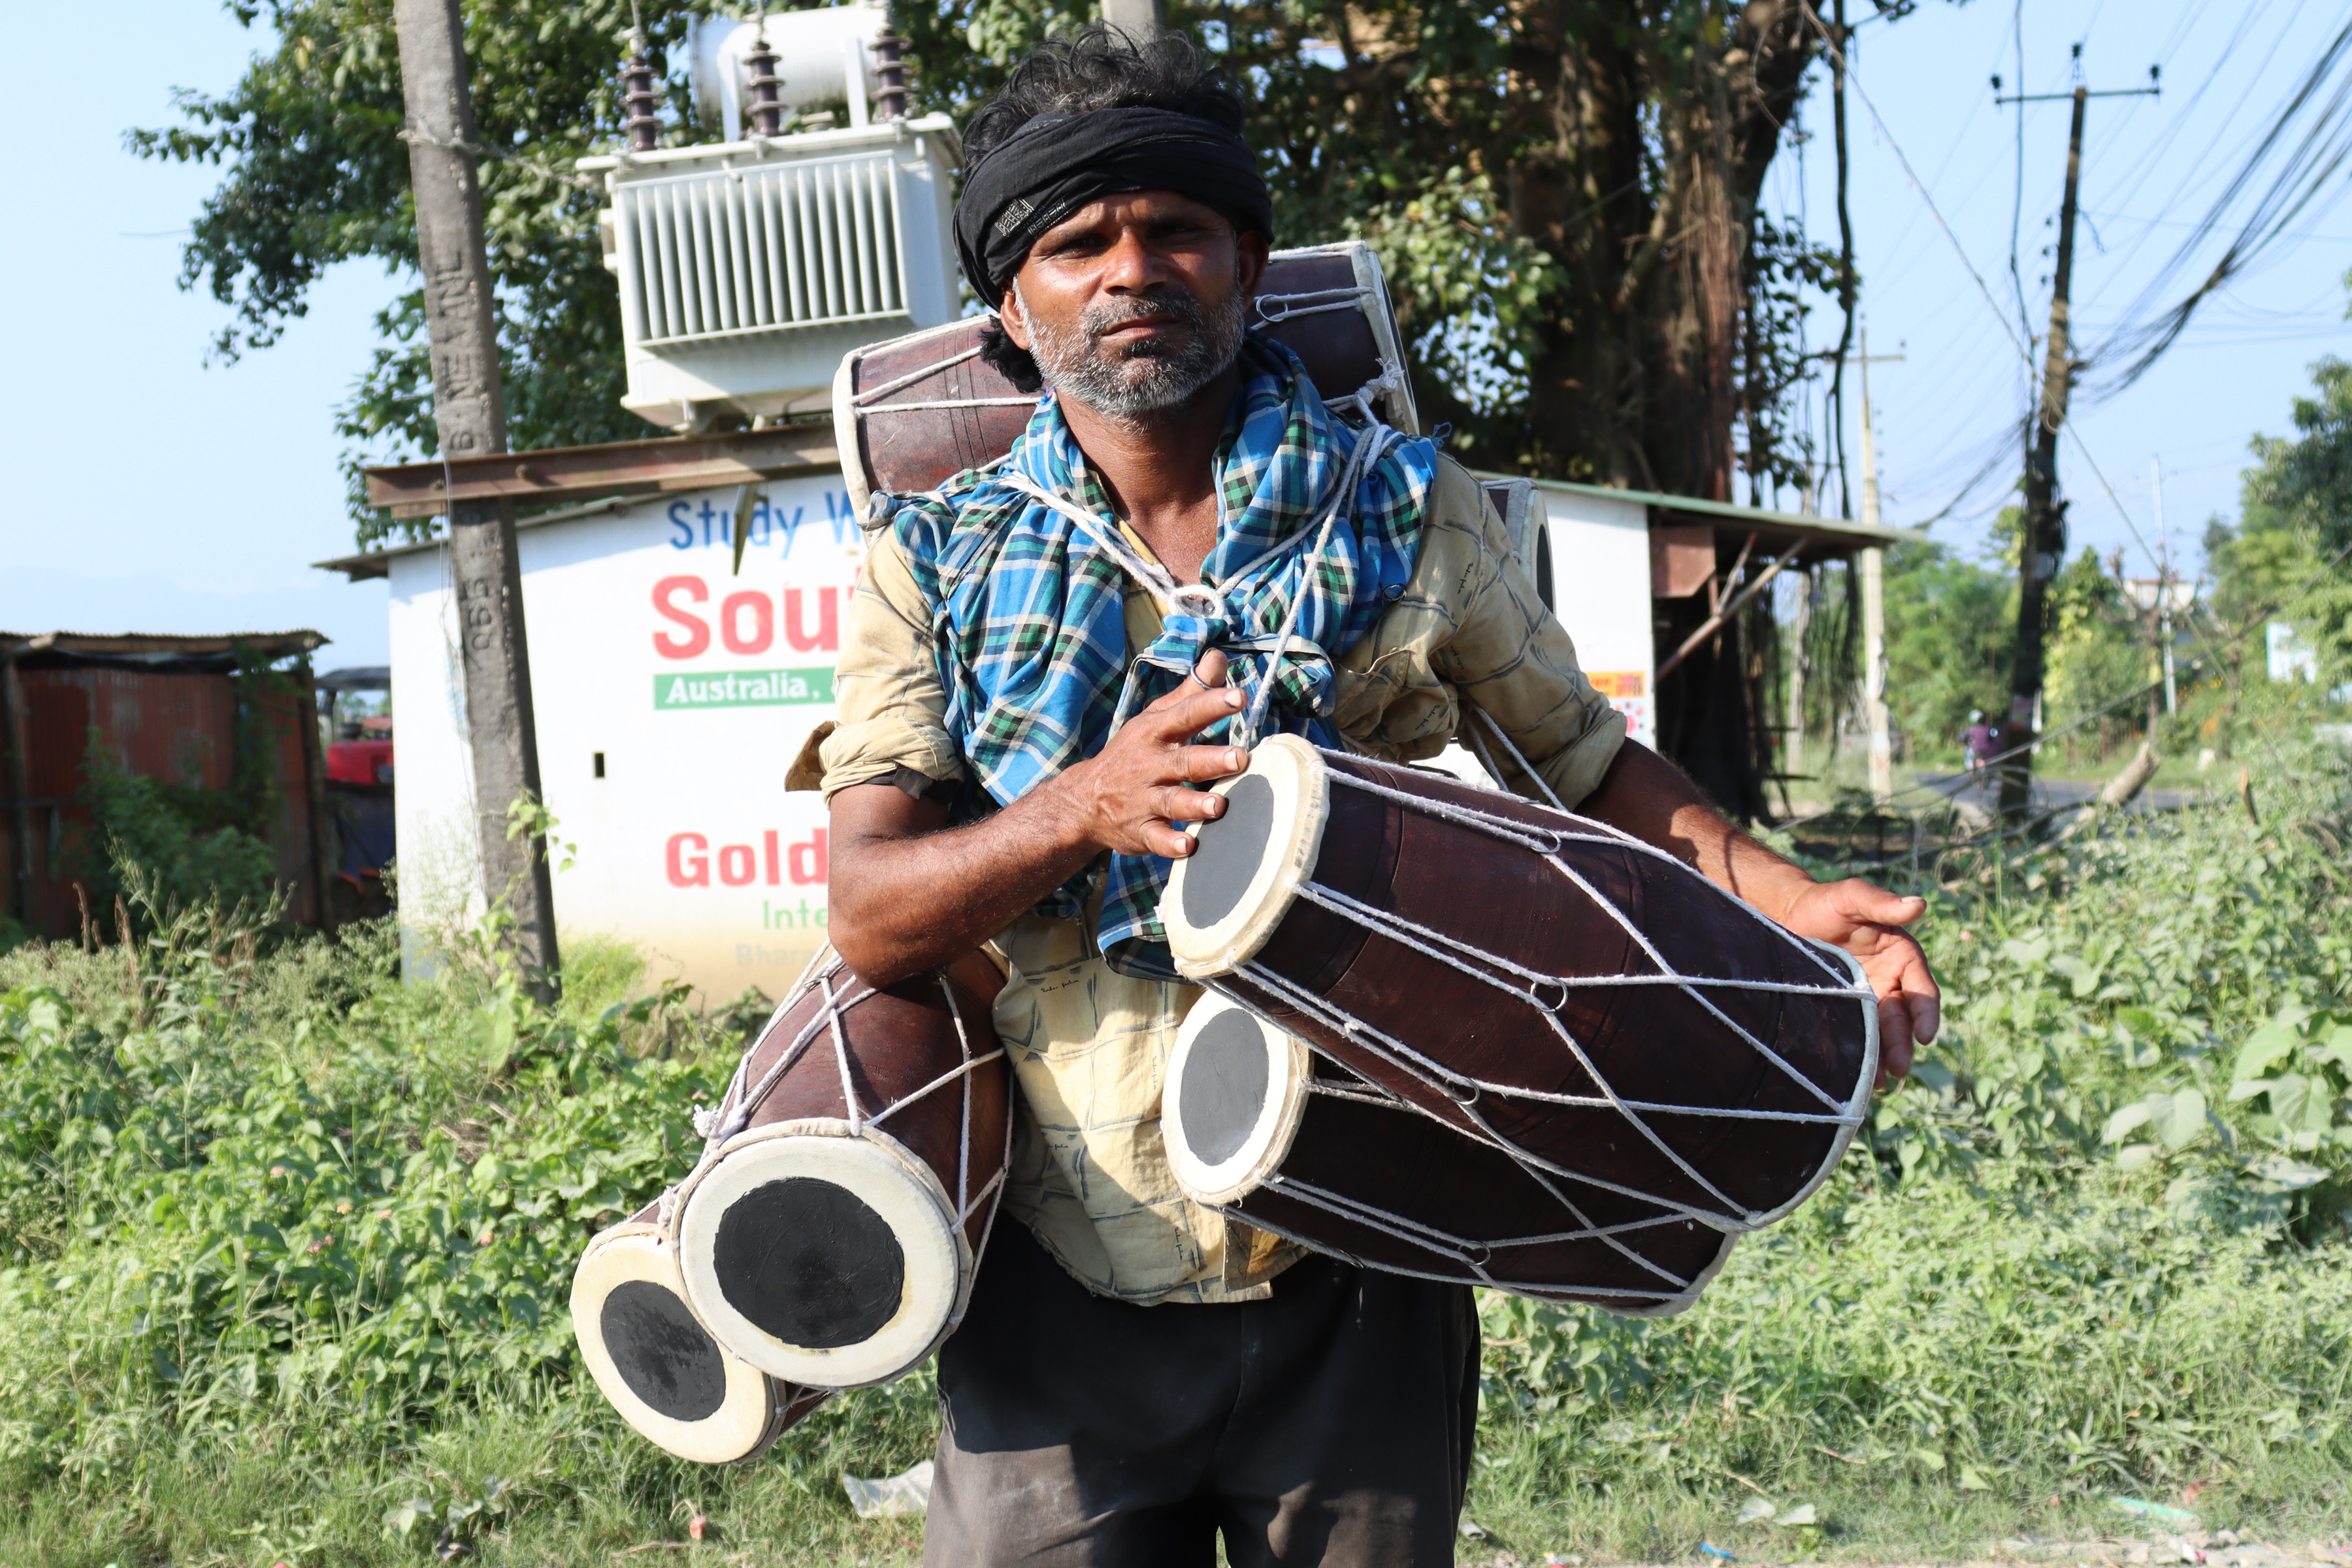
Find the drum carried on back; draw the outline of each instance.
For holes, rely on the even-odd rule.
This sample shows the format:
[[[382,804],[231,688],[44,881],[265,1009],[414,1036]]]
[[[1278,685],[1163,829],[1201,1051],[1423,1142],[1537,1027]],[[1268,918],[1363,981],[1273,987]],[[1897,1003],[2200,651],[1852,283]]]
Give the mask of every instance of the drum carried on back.
[[[835,384],[835,426],[852,506],[862,516],[873,491],[927,492],[967,468],[982,467],[1007,454],[1034,412],[1038,394],[1024,394],[979,354],[985,318],[973,317],[854,351],[843,359]],[[1368,246],[1354,241],[1273,253],[1250,314],[1250,324],[1293,349],[1327,400],[1378,386],[1370,400],[1385,424],[1411,434],[1421,427],[1402,372],[1404,357],[1379,262]]]
[[[629,1425],[672,1453],[704,1462],[739,1462],[756,1454],[832,1390],[891,1381],[921,1363],[961,1319],[1002,1189],[1011,1138],[1010,1084],[989,1011],[1003,973],[982,954],[879,990],[856,978],[828,950],[784,1001],[744,1057],[720,1103],[697,1118],[709,1143],[697,1169],[661,1201],[593,1239],[577,1269],[572,1300],[574,1330],[596,1384]]]
[[[1793,936],[1674,858],[1601,824],[1435,773],[1329,752],[1280,735],[1259,745],[1245,773],[1215,786],[1229,804],[1172,873],[1160,909],[1177,966],[1221,993],[1196,1005],[1171,1061],[1162,1117],[1172,1165],[1187,1194],[1267,1229],[1377,1267],[1649,1315],[1675,1311],[1695,1299],[1738,1235],[1780,1218],[1826,1179],[1861,1122],[1877,1070],[1876,1004],[1857,963],[1843,952]]]

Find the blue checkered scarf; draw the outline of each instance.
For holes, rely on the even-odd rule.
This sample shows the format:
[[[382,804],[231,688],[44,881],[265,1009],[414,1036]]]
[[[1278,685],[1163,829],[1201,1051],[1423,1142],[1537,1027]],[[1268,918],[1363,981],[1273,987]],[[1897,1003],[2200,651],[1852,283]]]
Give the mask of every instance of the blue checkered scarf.
[[[1127,580],[1112,508],[1049,391],[1012,452],[988,469],[967,471],[927,496],[877,498],[929,604],[948,704],[947,721],[978,784],[995,804],[1008,804],[1107,742],[1123,719],[1173,688],[1211,647],[1227,650],[1238,681],[1255,689],[1271,678],[1261,730],[1294,732],[1335,748],[1333,664],[1403,592],[1413,568],[1435,461],[1432,444],[1335,416],[1287,347],[1252,333],[1242,348],[1243,387],[1214,458],[1220,490],[1219,536],[1200,574],[1211,595],[1184,595],[1150,646],[1130,661],[1122,609]],[[1099,950],[1124,972],[1173,979],[1157,908],[1171,863],[1160,857],[1110,856],[1096,932]],[[1092,888],[1081,876],[1039,906],[1049,916],[1081,917]],[[1334,495],[1359,441],[1375,439],[1350,499]],[[1087,528],[1020,487],[1023,480],[1097,520]],[[1338,513],[1320,552],[1312,548],[1328,510]],[[1277,670],[1273,645],[1287,625],[1292,636]],[[966,815],[993,808],[968,795]]]

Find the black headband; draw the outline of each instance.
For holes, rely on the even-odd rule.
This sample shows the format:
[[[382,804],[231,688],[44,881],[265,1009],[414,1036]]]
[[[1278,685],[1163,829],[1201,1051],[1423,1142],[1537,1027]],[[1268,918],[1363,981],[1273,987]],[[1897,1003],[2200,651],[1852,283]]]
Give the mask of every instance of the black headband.
[[[1269,192],[1250,148],[1234,133],[1192,115],[1154,108],[1118,108],[1034,116],[967,172],[953,216],[960,267],[984,303],[993,308],[1038,236],[1084,205],[1105,195],[1141,190],[1168,190],[1218,208],[1271,237],[1272,212]]]

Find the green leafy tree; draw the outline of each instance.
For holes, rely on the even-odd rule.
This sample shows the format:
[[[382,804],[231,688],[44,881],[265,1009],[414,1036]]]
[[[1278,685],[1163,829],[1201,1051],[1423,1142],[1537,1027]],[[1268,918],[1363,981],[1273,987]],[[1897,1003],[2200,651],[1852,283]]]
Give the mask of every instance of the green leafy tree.
[[[1888,552],[1885,588],[1887,627],[1888,694],[1894,724],[1906,738],[1909,755],[1916,760],[1955,754],[1970,710],[1999,711],[1998,696],[2007,689],[2014,593],[2009,574],[1984,562],[1969,560],[1944,543],[1897,544]]]
[[[2352,671],[2352,563],[2337,562],[2313,584],[2312,578],[2352,542],[2352,364],[2330,355],[2312,365],[2313,392],[2294,399],[2291,416],[2298,434],[2291,438],[2256,436],[2251,446],[2257,462],[2242,477],[2241,528],[2209,534],[2209,556],[2217,579],[2216,612],[2246,635],[2243,656],[2261,669],[2263,636],[2257,621],[2277,619],[2294,625],[2320,657],[2324,680],[2340,680]]]
[[[1171,0],[1169,19],[1220,58],[1250,103],[1251,132],[1276,188],[1278,240],[1366,237],[1387,261],[1425,417],[1452,426],[1454,450],[1478,465],[1729,500],[1743,471],[1751,495],[1802,478],[1811,456],[1792,417],[1797,385],[1821,367],[1806,341],[1806,313],[1826,290],[1850,302],[1853,279],[1832,251],[1764,209],[1769,169],[1803,120],[1808,85],[1836,27],[1807,0],[1518,0],[1486,7],[1423,5],[1420,0]],[[389,0],[230,0],[233,14],[273,41],[225,95],[183,94],[181,125],[131,133],[142,154],[220,164],[224,179],[197,220],[182,276],[233,308],[217,349],[231,355],[274,342],[327,267],[365,258],[413,277],[415,246]],[[624,384],[616,289],[601,264],[596,189],[572,166],[620,142],[617,68],[632,8],[623,0],[465,0],[512,443],[520,449],[647,435],[617,404]],[[1756,722],[1771,655],[1769,618],[1760,607],[1689,661],[1659,696],[1664,746],[1732,810],[1760,812],[1769,747]],[[915,68],[912,108],[961,112],[996,87],[1026,47],[1092,20],[1094,6],[1060,0],[933,0],[897,10]],[[339,412],[362,546],[432,525],[394,523],[358,504],[359,460],[435,451],[420,298],[410,292],[382,314],[379,347]],[[689,17],[720,0],[641,0],[672,142],[708,141],[715,129],[695,123],[679,48]],[[1670,605],[1662,635],[1679,640],[1706,612],[1696,599]],[[1902,16],[1915,0],[1874,0],[1878,16]]]
[[[222,184],[205,202],[184,253],[182,280],[232,308],[213,348],[224,359],[271,345],[306,309],[310,288],[334,265],[369,259],[413,279],[416,241],[391,0],[231,0],[230,13],[270,42],[233,88],[217,97],[184,89],[175,99],[183,124],[130,132],[129,145],[143,156],[221,166]],[[489,256],[501,308],[500,342],[510,441],[518,449],[643,437],[648,428],[617,404],[625,384],[616,285],[602,266],[596,184],[572,172],[573,160],[616,143],[622,120],[615,69],[632,16],[627,0],[477,1],[465,7],[479,139]],[[420,290],[409,289],[377,316],[380,344],[339,412],[362,547],[431,526],[392,522],[358,505],[356,466],[368,452],[433,455],[437,449]],[[681,44],[691,6],[647,5],[646,28],[656,52]],[[683,80],[667,83],[672,120],[691,124]]]
[[[1286,241],[1364,234],[1385,252],[1416,348],[1423,401],[1471,458],[1547,473],[1728,498],[1735,473],[1793,475],[1803,459],[1782,418],[1790,388],[1807,367],[1801,338],[1808,290],[1836,282],[1834,258],[1760,211],[1763,179],[1801,106],[1822,33],[1799,0],[1524,3],[1489,9],[1323,4],[1184,5],[1171,19],[1203,37],[1253,99],[1253,136],[1270,156]],[[235,0],[231,11],[273,41],[227,93],[181,95],[182,125],[130,134],[142,154],[223,166],[185,254],[184,278],[234,309],[215,347],[228,356],[273,342],[326,268],[362,258],[409,271],[415,246],[389,0]],[[465,8],[508,371],[510,421],[519,447],[644,433],[616,405],[621,378],[615,290],[600,265],[595,189],[571,171],[573,159],[616,145],[622,123],[614,77],[631,11],[621,0],[469,0]],[[982,0],[905,8],[919,107],[961,110],[998,85],[1012,60],[1044,36],[1086,23],[1092,10],[1045,0]],[[383,312],[381,347],[340,416],[352,439],[433,450],[420,311],[412,294]],[[672,141],[698,140],[677,52],[698,1],[648,0],[643,18],[666,85]]]

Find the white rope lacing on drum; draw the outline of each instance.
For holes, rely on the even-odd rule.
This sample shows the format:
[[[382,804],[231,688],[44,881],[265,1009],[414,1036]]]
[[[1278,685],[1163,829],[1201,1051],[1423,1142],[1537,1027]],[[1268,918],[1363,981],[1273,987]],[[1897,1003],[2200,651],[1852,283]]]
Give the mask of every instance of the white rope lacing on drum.
[[[984,1056],[965,1060],[867,1119],[866,1125],[877,1128],[887,1119],[949,1084],[962,1080],[968,1084],[971,1074],[981,1067],[1003,1058],[1005,1052],[1001,1048]],[[968,1165],[969,1152],[968,1115],[964,1145],[960,1154],[960,1161]],[[968,1183],[960,1177],[958,1202],[962,1202],[962,1193]]]
[[[1651,1204],[1718,1231],[1727,1228],[1723,1215],[1569,1168],[1528,1152],[1498,1133],[1475,1106],[1475,1093],[1467,1099],[1448,1095],[1455,1103],[1454,1120],[1399,1096],[1398,1103],[1451,1130],[1500,1151],[1546,1190],[1581,1226],[1591,1226],[1585,1212],[1548,1179],[1556,1176],[1622,1197]],[[1402,1042],[1336,1010],[1320,998],[1276,974],[1252,963],[1241,972],[1287,1005],[1413,1077],[1423,1077],[1421,1068],[1443,1076],[1444,1069]],[[1667,1269],[1605,1235],[1598,1238],[1635,1265],[1681,1287],[1686,1284]],[[1245,997],[1220,985],[1219,992],[1261,1016],[1267,1016]]]
[[[971,1199],[961,1208],[958,1214],[958,1225],[968,1223],[972,1214],[995,1193],[1003,1183],[1007,1174],[1006,1169],[1001,1167]],[[985,1245],[985,1233],[981,1246]],[[976,1257],[981,1248],[974,1248]]]
[[[1567,844],[1601,843],[1644,855],[1674,868],[1678,875],[1695,875],[1689,865],[1663,849],[1605,823],[1562,811],[1569,826],[1559,829],[1545,829],[1473,807],[1400,791],[1337,768],[1330,776],[1352,788],[1393,801],[1415,811],[1423,811],[1554,858]],[[1832,966],[1813,944],[1797,939],[1743,900],[1730,898],[1730,905],[1763,931],[1799,952],[1833,983],[1815,992],[1826,995],[1871,995],[1869,989]],[[1584,889],[1669,973],[1675,973],[1622,915],[1588,886]],[[1351,761],[1348,753],[1318,749],[1327,760]],[[1703,977],[1683,977],[1701,985],[1719,984]],[[1540,812],[1540,805],[1514,800],[1513,805]]]
[[[968,1204],[970,1168],[970,1131],[972,1110],[970,1068],[972,1060],[970,1038],[954,988],[943,969],[938,976],[942,994],[956,1028],[961,1058],[967,1068],[961,1079],[961,1121],[959,1143],[957,1202],[961,1212]]]
[[[1275,324],[1301,316],[1356,309],[1370,291],[1361,285],[1284,294],[1262,294],[1255,298],[1254,306],[1261,320],[1267,324]]]
[[[1605,1226],[1589,1226],[1570,1230],[1479,1240],[1385,1212],[1331,1190],[1276,1173],[1266,1180],[1265,1186],[1296,1199],[1455,1257],[1461,1262],[1484,1275],[1496,1252],[1511,1248],[1591,1240],[1649,1229],[1690,1224],[1685,1216],[1665,1213]]]
[[[1585,1300],[1593,1298],[1607,1298],[1663,1307],[1670,1303],[1686,1306],[1697,1299],[1698,1289],[1695,1284],[1685,1284],[1671,1291],[1654,1291],[1626,1288],[1565,1284],[1556,1281],[1532,1281],[1488,1278],[1489,1288],[1511,1293],[1549,1300]],[[1249,1225],[1354,1265],[1383,1273],[1446,1283],[1461,1283],[1459,1275],[1408,1268],[1391,1261],[1369,1259],[1322,1239],[1310,1240],[1281,1226],[1253,1215]],[[1604,1304],[1604,1310],[1645,1310],[1645,1307],[1611,1308]],[[1368,1222],[1368,1228],[1381,1228]]]
[[[887,395],[981,355],[983,345],[976,342],[953,354],[920,366],[877,386],[860,391],[852,397],[852,404],[860,405],[873,403]]]
[[[1693,982],[1678,973],[1616,974],[1563,977],[1530,969],[1337,891],[1308,882],[1300,885],[1299,895],[1402,942],[1401,931],[1444,946],[1464,956],[1493,965],[1528,982],[1528,994],[1541,1003],[1535,994],[1540,986],[1552,985],[1565,990],[1651,986],[1685,987]],[[1823,995],[1823,987],[1805,983],[1709,977],[1699,983],[1714,989]],[[1779,1116],[1799,1120],[1844,1120],[1841,1117],[1822,1118],[1807,1113],[1785,1113],[1717,1111],[1694,1109],[1692,1114]],[[1815,1088],[1815,1094],[1834,1109],[1840,1103]]]
[[[805,1023],[799,1033],[772,1060],[756,1087],[746,1089],[744,1081],[758,1046],[741,1058],[729,1089],[717,1106],[696,1111],[695,1127],[707,1142],[706,1160],[716,1157],[716,1148],[744,1130],[754,1114],[784,1075],[830,1024],[838,1037],[840,1014],[876,994],[875,989],[854,978],[852,987],[837,995],[823,982],[826,1007]],[[778,1009],[780,1015],[798,999],[812,981],[806,973]]]
[[[1486,724],[1522,772],[1541,791],[1546,801],[1555,809],[1565,812],[1566,808],[1547,780],[1528,762],[1493,715],[1474,703],[1471,708]],[[1473,742],[1482,764],[1499,786],[1503,781],[1503,774],[1481,742],[1473,734]]]
[[[858,1095],[851,1075],[845,1036],[841,1021],[841,1010],[837,1007],[828,977],[820,976],[817,984],[825,1003],[824,1016],[830,1024],[848,1127],[852,1137],[860,1135],[861,1115]]]
[[[849,402],[856,418],[863,419],[877,414],[898,414],[933,410],[1003,406],[1034,407],[1039,400],[1037,395],[917,401],[877,405],[879,399],[979,355],[983,350],[977,343],[946,358],[920,367],[875,387],[857,392]]]
[[[1033,407],[1037,401],[1034,396],[1001,396],[979,398],[929,400],[857,407],[854,412],[861,419],[882,414],[895,414],[980,407]]]

